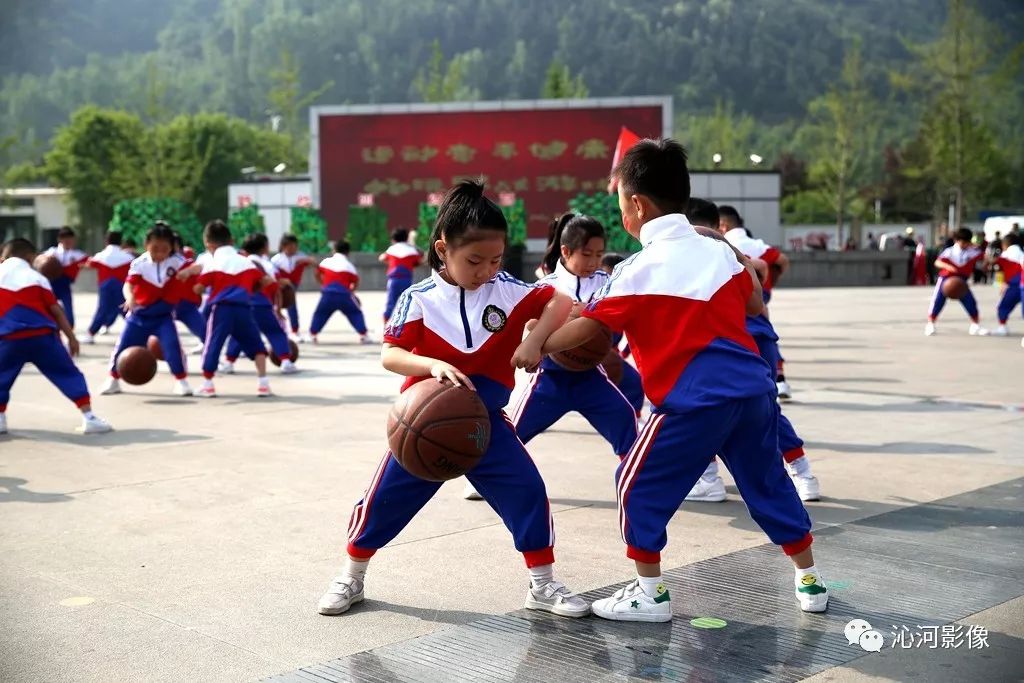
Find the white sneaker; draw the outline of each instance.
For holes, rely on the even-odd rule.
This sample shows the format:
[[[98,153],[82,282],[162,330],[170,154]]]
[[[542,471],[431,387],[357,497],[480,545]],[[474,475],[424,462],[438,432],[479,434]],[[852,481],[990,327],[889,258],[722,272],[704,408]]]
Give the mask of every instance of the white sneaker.
[[[785,380],[783,380],[776,383],[777,385],[777,394],[779,399],[791,399],[791,388]]]
[[[205,346],[203,343],[200,343],[190,349],[189,354],[192,355],[200,355],[203,353]]]
[[[806,475],[790,474],[792,480],[800,498],[803,501],[816,501],[820,500],[820,489],[818,481],[814,475]]]
[[[476,501],[483,500],[482,496],[468,480],[467,481],[464,487],[462,497],[466,500],[474,500]]]
[[[936,326],[935,326],[934,322],[930,321],[926,323],[924,332],[925,336],[934,336],[937,332]]]
[[[280,370],[281,374],[294,374],[300,371],[292,360],[288,359],[283,361],[282,362]]]
[[[262,384],[262,383],[258,385],[257,396],[261,398],[269,397],[274,396],[270,388],[269,384]]]
[[[364,583],[354,578],[338,576],[333,580],[328,590],[321,598],[318,604],[318,612],[323,615],[338,615],[347,611],[353,605],[364,600]]]
[[[110,331],[108,326],[101,326],[101,327],[98,331],[99,336],[100,335],[105,335],[109,334],[109,330]]]
[[[94,414],[91,416],[83,416],[83,421],[80,430],[83,434],[93,434],[104,433],[112,431],[112,426]]]
[[[183,379],[178,381],[175,385],[173,390],[173,394],[177,396],[190,396],[194,394],[192,389],[186,380]]]
[[[0,413],[0,434],[6,434],[8,431],[7,425],[6,414],[4,413]]]
[[[368,335],[368,334],[360,335],[359,343],[363,345],[371,345],[379,343]]]
[[[217,370],[219,374],[229,375],[234,374],[234,363],[226,361],[222,361],[224,362],[219,363]]]
[[[685,500],[693,502],[721,502],[726,500],[727,494],[723,480],[720,476],[716,475],[713,479],[709,479],[702,476],[696,483],[688,495]]]
[[[84,344],[92,345],[95,344],[95,338],[92,334],[87,334],[82,337],[81,342]]]
[[[303,334],[297,338],[300,343],[316,343],[316,335],[307,334]]]
[[[561,616],[576,618],[589,615],[591,610],[587,602],[573,593],[564,585],[558,581],[552,580],[543,586],[536,588],[530,587],[527,592],[525,604],[526,609],[545,611]]]
[[[195,391],[193,395],[200,398],[215,398],[217,395],[215,388],[212,382],[207,381],[196,391]]]
[[[982,327],[977,323],[971,323],[968,331],[969,335],[974,336],[988,336],[989,332],[986,328]]]
[[[823,612],[827,610],[828,598],[828,593],[822,579],[812,574],[805,574],[796,585],[795,590],[795,594],[798,600],[801,610],[807,612]]]
[[[122,391],[118,379],[110,376],[99,392],[102,395],[107,395],[120,394]]]
[[[994,336],[1004,337],[1009,335],[1009,330],[1005,324],[1000,324],[996,329],[992,330],[990,334]]]
[[[666,622],[672,620],[672,613],[669,593],[666,588],[657,598],[649,598],[641,588],[638,580],[634,580],[625,587],[617,591],[610,597],[595,601],[591,607],[593,614],[604,619],[624,621],[659,622]]]

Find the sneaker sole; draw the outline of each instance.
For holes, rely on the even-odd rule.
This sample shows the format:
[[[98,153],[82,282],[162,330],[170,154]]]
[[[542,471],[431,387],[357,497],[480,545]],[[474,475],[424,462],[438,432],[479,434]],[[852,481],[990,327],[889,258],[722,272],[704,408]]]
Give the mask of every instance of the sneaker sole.
[[[727,500],[727,494],[720,494],[722,495],[691,497],[684,498],[686,502],[691,502],[714,503],[723,502]]]
[[[813,502],[822,500],[820,494],[814,494],[812,495],[800,495],[801,501],[806,502]]]
[[[818,605],[806,605],[800,604],[800,607],[803,612],[812,613],[822,613],[827,611],[828,605],[827,599],[824,604]]]
[[[536,600],[531,597],[527,597],[524,605],[526,609],[548,612],[560,616],[571,618],[578,618],[587,616],[591,613],[591,609],[588,605],[585,611],[572,611],[558,605],[551,605]]]
[[[464,500],[473,501],[482,501],[483,497],[480,494],[466,495],[464,493],[463,498]]]
[[[636,613],[626,613],[606,612],[596,607],[592,606],[591,611],[594,615],[607,620],[622,621],[644,622],[649,623],[662,623],[671,621],[673,615],[670,613],[666,614]]]
[[[326,608],[318,607],[318,613],[327,616],[334,616],[342,614],[348,611],[354,605],[363,601],[364,597],[362,593],[360,593],[352,598],[348,604],[340,608]]]

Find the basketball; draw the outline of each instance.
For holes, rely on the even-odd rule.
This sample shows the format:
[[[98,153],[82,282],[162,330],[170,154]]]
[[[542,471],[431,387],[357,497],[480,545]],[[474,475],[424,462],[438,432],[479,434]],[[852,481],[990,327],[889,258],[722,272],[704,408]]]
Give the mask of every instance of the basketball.
[[[419,478],[430,481],[445,481],[461,476],[475,467],[488,449],[490,440],[490,420],[486,407],[474,391],[445,382],[438,382],[432,378],[418,382],[402,393],[389,412],[387,424],[387,438],[393,455],[407,472]]]
[[[617,349],[612,348],[601,362],[602,367],[609,378],[614,384],[619,385],[622,379],[624,371],[623,366],[624,361]]]
[[[165,360],[159,340],[156,336],[150,336],[147,341],[147,348],[157,361]]]
[[[120,376],[126,383],[133,385],[143,385],[153,379],[157,371],[157,361],[153,354],[145,347],[138,346],[126,348],[117,358],[117,369]]]
[[[968,291],[968,285],[962,277],[954,276],[947,277],[943,283],[942,292],[947,298],[960,300]]]
[[[289,338],[288,342],[289,348],[289,352],[292,362],[298,361],[299,353],[299,348],[297,343],[293,340]],[[268,356],[271,362],[276,366],[281,366],[281,360],[277,355],[272,348],[269,351]]]
[[[570,371],[584,371],[592,369],[603,362],[612,348],[612,333],[607,327],[601,326],[601,330],[590,339],[577,347],[552,354],[551,359],[560,366]],[[569,322],[579,317],[577,306],[569,316]]]
[[[287,309],[296,304],[296,293],[294,285],[291,282],[285,281],[280,283],[279,290],[280,295],[281,307]]]
[[[36,270],[50,281],[54,281],[63,275],[63,268],[60,262],[56,257],[46,254],[40,254],[35,258],[33,266]]]

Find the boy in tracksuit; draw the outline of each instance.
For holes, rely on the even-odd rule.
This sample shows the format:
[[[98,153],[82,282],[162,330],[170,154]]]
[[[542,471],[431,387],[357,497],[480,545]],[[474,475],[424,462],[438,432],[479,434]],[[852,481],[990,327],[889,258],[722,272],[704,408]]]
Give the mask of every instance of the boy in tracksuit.
[[[111,326],[119,315],[123,316],[125,299],[122,291],[134,255],[122,248],[122,237],[120,232],[112,231],[107,234],[106,247],[87,261],[86,266],[94,270],[97,276],[98,296],[96,311],[83,341],[88,344],[94,343],[94,337],[102,328]]]
[[[669,621],[672,617],[670,596],[661,579],[660,552],[667,543],[666,525],[716,452],[730,469],[753,519],[796,565],[795,593],[802,610],[819,613],[827,608],[827,590],[813,563],[811,522],[778,455],[778,408],[772,373],[746,328],[746,317],[763,311],[761,285],[747,258],[727,244],[716,231],[694,229],[684,215],[689,199],[689,180],[685,150],[673,140],[643,140],[629,150],[612,175],[618,182],[619,204],[625,229],[642,243],[643,249],[618,266],[606,286],[583,314],[551,335],[542,349],[546,354],[577,346],[607,327],[625,332],[653,407],[651,416],[616,475],[620,528],[630,558],[636,562],[637,578],[626,587],[592,605],[593,614],[604,618],[633,621]]]

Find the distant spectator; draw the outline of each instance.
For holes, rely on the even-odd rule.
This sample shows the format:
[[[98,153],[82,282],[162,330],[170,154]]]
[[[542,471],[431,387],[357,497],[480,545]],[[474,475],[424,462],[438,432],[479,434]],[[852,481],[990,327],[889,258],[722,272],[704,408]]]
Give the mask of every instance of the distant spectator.
[[[867,250],[878,250],[879,246],[878,242],[872,233],[869,232],[867,236]]]
[[[858,248],[856,239],[851,236],[847,240],[843,248],[844,251],[856,251]]]

